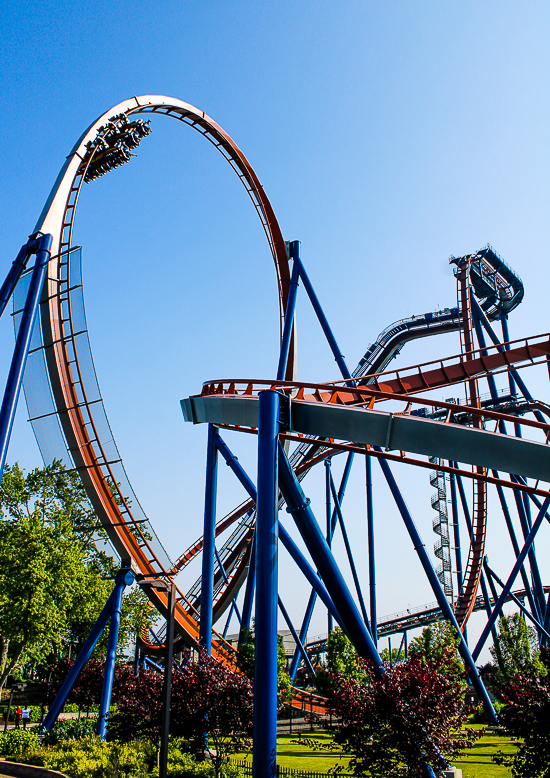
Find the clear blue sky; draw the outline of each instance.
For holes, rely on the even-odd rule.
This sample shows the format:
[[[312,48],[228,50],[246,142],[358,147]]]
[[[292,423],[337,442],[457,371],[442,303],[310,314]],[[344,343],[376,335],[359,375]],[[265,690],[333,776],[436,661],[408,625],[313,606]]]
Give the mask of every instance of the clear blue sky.
[[[549,59],[550,8],[546,2],[389,0],[385,2],[224,2],[23,2],[3,4],[0,60],[3,94],[0,222],[5,270],[34,225],[63,160],[84,128],[113,105],[134,94],[164,94],[188,101],[208,113],[236,140],[254,166],[277,213],[285,238],[302,241],[302,256],[350,365],[354,365],[381,329],[400,317],[454,304],[456,292],[447,257],[481,248],[488,240],[525,281],[525,301],[509,321],[513,337],[546,331],[549,187]],[[204,379],[230,376],[272,376],[276,370],[278,333],[275,276],[263,232],[243,188],[215,150],[187,128],[159,117],[132,163],[83,188],[74,237],[83,248],[85,292],[91,342],[107,412],[134,488],[173,557],[201,532],[205,431],[183,424],[178,400],[199,390]],[[377,485],[381,614],[432,600],[383,485]],[[306,381],[338,377],[305,301],[299,301],[299,377]],[[430,489],[425,471],[399,475],[428,547],[432,547]],[[361,561],[365,530],[361,472],[353,477],[347,502],[351,535]],[[20,412],[9,457],[30,468],[40,461],[32,435]],[[457,352],[457,337],[429,340],[402,352],[401,365]],[[492,562],[505,574],[510,555],[496,514],[489,530]],[[292,573],[284,574],[281,592],[295,618],[306,590]],[[219,512],[230,509],[242,494],[224,473]],[[231,439],[243,462],[254,475],[255,456],[252,442]],[[2,322],[0,350],[5,365],[11,356],[10,323]],[[305,482],[320,514],[324,508],[315,473]],[[534,392],[548,401],[545,377],[532,370]],[[326,622],[320,613],[315,626],[322,633]]]

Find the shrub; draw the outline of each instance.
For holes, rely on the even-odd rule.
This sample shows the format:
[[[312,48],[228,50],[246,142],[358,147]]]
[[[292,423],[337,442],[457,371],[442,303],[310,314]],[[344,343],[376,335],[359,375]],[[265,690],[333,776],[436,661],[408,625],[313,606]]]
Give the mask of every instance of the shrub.
[[[136,742],[124,744],[116,743],[108,743],[94,736],[83,739],[60,742],[55,746],[48,746],[27,752],[21,760],[25,763],[42,766],[65,773],[72,778],[110,778],[114,776],[125,776],[125,778],[146,778],[150,769],[156,758],[156,748],[152,743]]]
[[[447,759],[455,756],[468,747],[481,735],[481,731],[462,729],[466,716],[463,704],[463,681],[438,659],[423,661],[417,657],[410,657],[407,661],[397,664],[381,673],[370,663],[360,659],[366,672],[366,681],[337,677],[334,710],[341,720],[334,737],[335,742],[351,754],[350,765],[356,775],[368,775],[372,778],[386,778],[391,775],[418,778],[426,773],[426,764],[430,764],[436,772],[446,769]]]
[[[20,756],[26,753],[29,749],[38,748],[41,742],[33,730],[13,729],[4,733],[0,734],[0,753],[6,756]]]
[[[60,742],[71,740],[81,740],[95,735],[97,723],[97,719],[89,719],[57,721],[49,731],[45,732],[44,737],[44,744],[49,745],[55,745]]]
[[[29,749],[20,760],[25,763],[42,766],[65,773],[72,778],[158,778],[157,757],[157,748],[155,744],[145,741],[133,741],[126,743],[111,743],[103,741],[94,735],[82,740],[61,741],[57,744]],[[196,762],[192,756],[184,751],[180,743],[170,743],[168,758],[168,777],[173,778],[213,778],[214,770],[210,762]],[[240,778],[241,775],[237,767],[227,765],[226,778]]]
[[[36,705],[31,707],[31,711],[30,722],[33,723],[40,723],[41,719],[41,707]],[[45,711],[45,716],[48,710],[48,709],[46,706]]]

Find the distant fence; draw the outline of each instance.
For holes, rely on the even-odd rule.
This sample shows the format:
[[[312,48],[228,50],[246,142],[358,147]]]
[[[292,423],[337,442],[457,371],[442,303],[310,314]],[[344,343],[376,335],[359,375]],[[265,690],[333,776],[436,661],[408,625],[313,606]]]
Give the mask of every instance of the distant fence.
[[[353,774],[344,772],[332,773],[313,772],[284,767],[277,765],[277,777],[282,778],[286,777],[293,778],[336,778],[340,776],[343,778],[353,778]],[[239,768],[246,776],[252,776],[252,761],[230,759],[230,764]]]

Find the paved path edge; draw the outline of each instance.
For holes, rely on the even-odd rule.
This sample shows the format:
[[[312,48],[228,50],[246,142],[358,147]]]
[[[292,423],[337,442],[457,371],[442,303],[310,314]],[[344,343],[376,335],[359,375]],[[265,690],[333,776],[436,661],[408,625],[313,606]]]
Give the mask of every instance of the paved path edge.
[[[15,778],[68,778],[65,774],[42,767],[0,760],[0,775],[12,776]]]

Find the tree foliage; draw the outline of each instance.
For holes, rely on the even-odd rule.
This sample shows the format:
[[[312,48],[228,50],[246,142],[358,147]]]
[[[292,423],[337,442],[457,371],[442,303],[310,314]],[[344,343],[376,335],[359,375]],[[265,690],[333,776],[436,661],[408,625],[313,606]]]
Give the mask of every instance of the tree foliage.
[[[504,703],[499,713],[499,719],[509,732],[520,740],[516,753],[511,757],[501,753],[492,758],[496,763],[508,766],[516,778],[550,778],[550,672],[550,649],[544,648],[540,651],[539,660],[545,672],[530,672],[526,674],[518,673],[505,682],[495,682],[495,690]]]
[[[364,668],[352,643],[339,626],[330,631],[327,641],[327,652],[325,665],[317,670],[315,681],[317,691],[331,699],[335,688],[339,682],[340,678],[359,680],[364,680],[366,676]]]
[[[104,552],[97,550],[93,539],[104,536],[77,473],[65,469],[61,462],[55,461],[50,465],[26,473],[17,465],[6,465],[0,490],[0,688],[4,685],[7,676],[23,663],[42,665],[58,660],[69,644],[82,644],[112,590],[113,582],[104,578],[113,576],[117,568],[113,560]],[[121,623],[121,646],[128,639],[143,616],[147,601],[143,593],[133,592],[124,598]],[[98,653],[105,649],[106,633],[96,648]]]
[[[458,649],[460,638],[454,626],[449,621],[440,621],[424,628],[419,636],[411,641],[408,650],[409,656],[419,658],[425,662],[435,663],[439,671],[461,679],[464,677],[465,670],[464,663],[460,656]]]
[[[516,612],[508,616],[503,614],[499,617],[497,639],[490,650],[494,663],[492,670],[496,681],[500,683],[508,683],[518,675],[527,676],[536,676],[546,674],[546,670],[540,659],[540,654],[535,630],[527,625],[522,615]]]
[[[465,718],[462,684],[458,676],[449,673],[447,665],[436,659],[425,661],[418,657],[412,657],[406,661],[397,664],[381,673],[370,663],[359,659],[365,673],[365,680],[357,680],[339,676],[335,698],[335,711],[342,721],[334,739],[352,755],[350,762],[355,774],[382,778],[410,778],[425,775],[426,763],[430,763],[436,772],[445,768],[447,760],[473,744],[481,733],[462,729]]]

